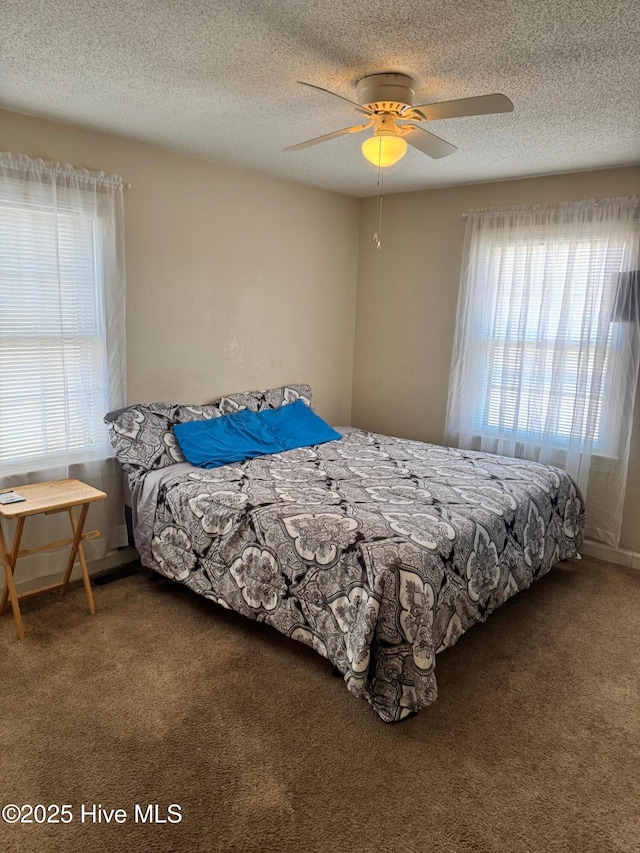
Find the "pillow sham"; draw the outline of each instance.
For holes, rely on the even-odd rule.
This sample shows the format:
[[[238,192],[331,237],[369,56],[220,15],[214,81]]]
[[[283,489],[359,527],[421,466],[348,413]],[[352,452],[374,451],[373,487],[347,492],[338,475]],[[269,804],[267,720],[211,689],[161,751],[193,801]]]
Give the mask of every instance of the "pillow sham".
[[[294,384],[273,389],[236,393],[219,398],[210,404],[200,406],[194,405],[186,405],[180,406],[180,417],[178,422],[214,417],[224,414],[230,414],[245,409],[257,412],[269,409],[276,409],[287,404],[301,400],[308,408],[312,406],[312,391],[310,386],[306,384]]]
[[[107,414],[104,419],[108,429],[110,441],[116,456],[126,472],[131,487],[147,471],[186,461],[173,432],[173,426],[179,423],[217,418],[222,415],[248,409],[254,412],[273,409],[300,400],[307,406],[311,407],[312,391],[308,384],[293,384],[273,389],[238,393],[225,396],[205,405],[186,405],[162,402],[146,404],[138,404]]]
[[[143,405],[135,405],[106,415],[104,419],[108,429],[109,438],[116,456],[126,472],[131,488],[139,476],[150,470],[185,461],[184,457],[173,435],[172,427],[179,416],[180,405],[171,403],[154,403]]]

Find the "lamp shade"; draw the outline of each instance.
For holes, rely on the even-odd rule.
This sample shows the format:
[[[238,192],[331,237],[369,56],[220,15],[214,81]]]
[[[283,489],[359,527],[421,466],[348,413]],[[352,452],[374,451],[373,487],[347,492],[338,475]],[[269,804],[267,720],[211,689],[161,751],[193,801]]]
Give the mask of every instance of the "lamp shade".
[[[388,133],[383,131],[374,133],[374,135],[363,142],[361,149],[364,157],[370,162],[377,167],[388,167],[393,165],[399,161],[406,153],[407,149],[407,144],[405,140],[394,133]]]

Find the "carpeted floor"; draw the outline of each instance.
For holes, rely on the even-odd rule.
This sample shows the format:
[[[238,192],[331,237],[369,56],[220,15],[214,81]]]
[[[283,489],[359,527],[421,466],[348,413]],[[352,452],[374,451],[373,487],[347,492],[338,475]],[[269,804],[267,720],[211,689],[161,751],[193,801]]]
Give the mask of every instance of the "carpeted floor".
[[[0,619],[2,755],[0,789],[2,804],[71,804],[72,823],[0,825],[0,850],[27,853],[91,851],[236,851],[240,853],[453,853],[459,851],[522,853],[630,853],[640,849],[640,572],[587,559],[558,567],[438,657],[439,700],[401,725],[382,724],[366,703],[350,696],[327,662],[303,646],[207,602],[176,585],[137,574],[95,589],[97,616],[87,616],[81,587],[63,599],[52,593],[23,603],[26,642],[17,642],[10,614]],[[181,806],[181,823],[135,823],[135,805],[157,804],[160,819],[170,803]],[[103,822],[81,821],[81,806],[102,805]],[[105,823],[105,811],[124,809],[126,824]]]

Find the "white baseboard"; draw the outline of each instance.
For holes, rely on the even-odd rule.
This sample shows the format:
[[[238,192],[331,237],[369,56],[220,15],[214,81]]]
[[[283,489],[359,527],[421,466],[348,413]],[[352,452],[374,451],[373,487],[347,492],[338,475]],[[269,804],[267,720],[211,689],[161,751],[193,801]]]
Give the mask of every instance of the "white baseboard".
[[[580,550],[581,554],[635,569],[640,571],[640,553],[612,547],[586,538]]]
[[[88,561],[88,571],[91,576],[104,572],[109,571],[138,559],[138,552],[129,546],[109,552],[102,558]],[[41,587],[56,583],[62,580],[60,573],[43,575],[27,576],[21,579],[18,574],[15,582],[16,590],[19,595]],[[79,563],[76,561],[70,580],[78,580],[82,577]]]

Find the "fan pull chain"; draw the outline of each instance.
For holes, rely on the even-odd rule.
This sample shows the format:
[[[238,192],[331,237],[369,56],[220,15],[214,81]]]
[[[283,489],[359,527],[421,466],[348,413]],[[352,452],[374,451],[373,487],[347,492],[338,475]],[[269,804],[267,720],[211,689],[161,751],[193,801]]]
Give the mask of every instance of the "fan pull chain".
[[[379,164],[378,169],[378,183],[377,206],[377,231],[374,233],[373,238],[377,250],[381,250],[382,244],[382,225],[383,181],[383,169]]]

